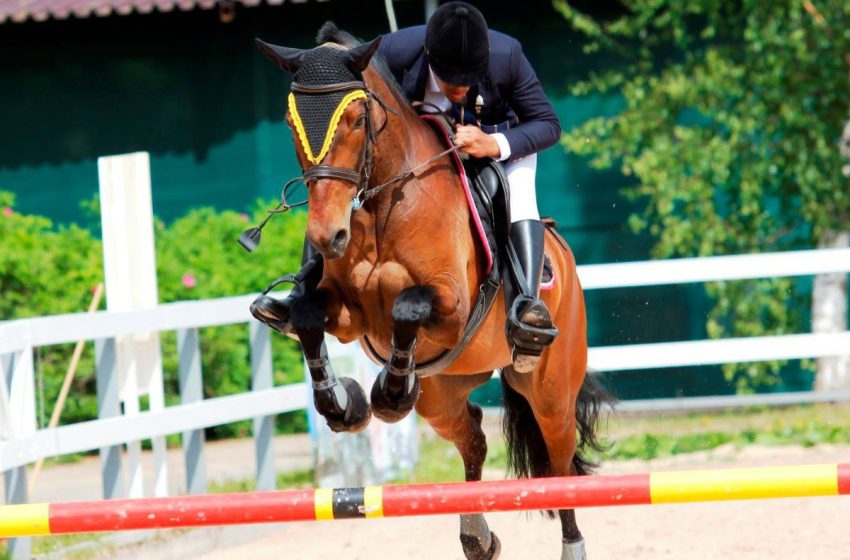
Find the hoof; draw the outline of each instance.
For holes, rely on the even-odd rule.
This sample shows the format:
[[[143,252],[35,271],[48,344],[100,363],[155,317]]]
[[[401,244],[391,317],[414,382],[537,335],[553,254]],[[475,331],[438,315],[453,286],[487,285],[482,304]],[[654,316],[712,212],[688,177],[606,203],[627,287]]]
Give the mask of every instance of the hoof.
[[[465,535],[460,536],[461,542],[465,556],[469,560],[495,560],[499,558],[501,553],[501,545],[499,540],[495,533],[491,532],[491,542],[490,547],[486,552],[482,549],[480,543],[477,538]]]
[[[280,333],[286,335],[292,331],[292,324],[290,320],[289,306],[276,299],[266,295],[260,295],[250,306],[250,312],[257,320],[261,322]]]
[[[413,408],[418,398],[420,390],[420,380],[414,373],[414,383],[411,391],[398,395],[388,395],[385,380],[389,374],[385,368],[374,382],[371,392],[371,404],[373,414],[380,420],[387,423],[395,423],[401,420],[407,416]]]
[[[356,433],[364,430],[368,425],[371,419],[370,407],[364,391],[356,381],[350,378],[344,377],[338,379],[348,395],[348,403],[343,413],[323,412],[317,401],[316,405],[317,411],[324,416],[330,429],[335,432],[345,432]],[[313,397],[319,396],[318,390]]]

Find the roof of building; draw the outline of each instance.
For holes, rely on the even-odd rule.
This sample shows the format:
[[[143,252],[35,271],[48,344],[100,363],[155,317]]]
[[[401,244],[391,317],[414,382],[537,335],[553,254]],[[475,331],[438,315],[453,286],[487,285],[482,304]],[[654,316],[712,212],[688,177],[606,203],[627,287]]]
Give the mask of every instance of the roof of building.
[[[93,16],[127,15],[133,13],[170,12],[175,10],[188,11],[195,9],[212,9],[223,3],[229,4],[238,3],[247,6],[255,6],[263,2],[272,5],[284,4],[284,0],[116,0],[0,0],[0,23],[19,23],[29,21],[44,21],[49,19],[86,18]],[[287,0],[292,3],[301,3],[308,0]]]

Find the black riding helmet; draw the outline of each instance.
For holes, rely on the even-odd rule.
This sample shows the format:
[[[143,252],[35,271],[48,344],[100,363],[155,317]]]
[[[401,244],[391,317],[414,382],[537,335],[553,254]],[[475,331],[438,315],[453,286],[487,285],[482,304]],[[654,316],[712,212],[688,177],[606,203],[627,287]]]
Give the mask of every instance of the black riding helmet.
[[[479,10],[466,2],[452,1],[440,6],[428,21],[426,33],[425,47],[429,63],[434,72],[442,81],[455,86],[471,86],[481,81],[487,75],[489,58],[489,46],[488,29],[485,19]]]

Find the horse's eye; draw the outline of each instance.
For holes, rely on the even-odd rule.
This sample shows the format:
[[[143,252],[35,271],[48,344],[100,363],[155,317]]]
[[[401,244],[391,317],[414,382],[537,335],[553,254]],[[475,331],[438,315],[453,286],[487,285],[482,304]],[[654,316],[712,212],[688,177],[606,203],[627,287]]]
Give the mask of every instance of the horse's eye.
[[[365,121],[365,117],[366,117],[365,113],[360,115],[355,119],[353,126],[353,129],[358,129],[362,127]]]

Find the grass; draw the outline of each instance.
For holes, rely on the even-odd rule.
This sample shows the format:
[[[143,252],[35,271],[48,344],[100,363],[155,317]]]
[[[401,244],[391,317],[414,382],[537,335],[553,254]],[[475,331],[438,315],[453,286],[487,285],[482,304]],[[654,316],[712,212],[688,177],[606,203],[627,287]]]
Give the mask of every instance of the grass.
[[[55,535],[33,538],[33,556],[43,555],[60,551],[81,543],[91,543],[93,544],[105,537],[101,534],[70,534],[66,535]],[[66,558],[76,560],[88,560],[103,551],[102,547],[91,546],[69,555],[63,554],[62,558]],[[0,560],[11,560],[6,543],[0,543]]]
[[[749,445],[794,445],[808,447],[819,444],[850,444],[850,405],[809,405],[782,409],[755,409],[743,411],[702,414],[645,416],[624,415],[610,419],[607,440],[612,443],[610,450],[599,457],[606,460],[651,459],[714,449],[725,444],[732,444],[740,448]]]
[[[742,448],[752,444],[772,446],[793,445],[809,447],[819,444],[850,444],[850,405],[815,405],[778,409],[754,409],[746,411],[648,416],[644,415],[613,415],[601,429],[603,440],[607,442],[608,450],[603,453],[590,453],[591,458],[598,461],[649,460],[714,449],[727,444]],[[464,479],[462,460],[452,445],[436,437],[423,427],[424,437],[420,447],[420,460],[413,474],[400,482],[434,482]],[[492,428],[488,434],[488,453],[484,468],[506,469],[507,452],[503,441]]]

